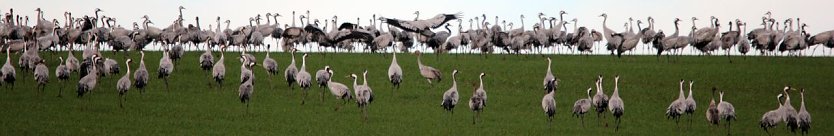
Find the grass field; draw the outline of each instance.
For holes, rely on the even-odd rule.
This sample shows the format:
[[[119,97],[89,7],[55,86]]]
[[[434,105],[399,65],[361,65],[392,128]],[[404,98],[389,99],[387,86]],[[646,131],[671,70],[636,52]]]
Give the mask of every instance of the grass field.
[[[135,89],[130,89],[124,109],[119,108],[115,83],[124,73],[124,63],[120,75],[100,78],[96,90],[83,98],[74,97],[78,76],[74,75],[64,88],[64,98],[55,97],[62,85],[51,72],[51,82],[44,93],[37,93],[31,73],[18,72],[18,81],[13,89],[4,88],[0,93],[0,125],[2,135],[99,135],[103,134],[134,135],[229,135],[267,135],[290,134],[331,135],[337,134],[356,135],[372,134],[423,135],[604,135],[612,134],[633,135],[714,135],[726,133],[723,127],[719,130],[707,125],[703,114],[710,99],[710,88],[715,87],[725,91],[725,100],[735,105],[739,120],[732,123],[732,133],[738,135],[766,135],[759,126],[758,122],[762,114],[778,107],[774,98],[785,84],[806,89],[808,109],[814,119],[811,135],[823,135],[832,133],[828,125],[834,123],[830,115],[834,106],[825,99],[834,98],[834,79],[834,58],[809,58],[735,57],[732,64],[723,56],[706,57],[684,56],[670,63],[664,58],[658,59],[653,56],[627,56],[621,59],[614,59],[609,56],[553,56],[553,73],[562,80],[556,94],[557,113],[552,126],[548,126],[540,104],[544,93],[541,87],[547,63],[543,56],[490,55],[486,58],[478,55],[442,55],[438,58],[433,54],[424,55],[423,63],[443,71],[443,81],[431,87],[419,74],[415,56],[410,54],[397,55],[404,72],[404,85],[394,92],[386,77],[387,69],[391,61],[390,55],[370,54],[310,54],[306,70],[312,73],[328,64],[335,71],[334,81],[351,86],[350,73],[360,74],[366,68],[369,72],[369,84],[374,90],[376,99],[369,109],[369,121],[362,122],[359,110],[354,103],[350,103],[337,112],[332,109],[340,102],[327,91],[322,102],[318,97],[322,89],[315,86],[310,89],[307,104],[300,105],[301,90],[297,87],[293,90],[288,88],[282,75],[269,77],[259,63],[265,54],[257,54],[259,64],[254,70],[257,78],[249,114],[237,97],[240,63],[235,52],[226,54],[227,79],[223,89],[208,87],[209,75],[200,70],[197,62],[200,52],[189,52],[175,67],[168,92],[160,79],[152,78],[146,93],[141,94]],[[570,109],[576,99],[585,98],[585,91],[600,73],[605,76],[604,89],[609,96],[613,90],[613,75],[621,75],[620,94],[625,104],[625,113],[619,132],[614,131],[612,115],[607,115],[608,128],[599,123],[595,113],[586,114],[585,126],[580,126],[580,120],[571,116]],[[664,110],[677,96],[679,79],[695,80],[694,92],[698,108],[691,125],[682,122],[680,130],[673,120],[666,120]],[[473,113],[468,108],[467,101],[477,86],[479,72],[488,73],[484,81],[490,103],[481,116],[479,124],[472,124]],[[459,70],[458,80],[461,99],[453,115],[448,113],[439,106],[442,94],[451,86],[451,72],[454,68]],[[161,52],[146,52],[146,66],[155,78]],[[53,73],[59,56],[66,56],[66,51],[53,55],[42,53]],[[271,56],[278,61],[282,71],[289,63],[289,53],[275,53]],[[792,104],[798,110],[800,106],[799,92],[791,92]],[[782,123],[773,133],[782,135],[790,134]],[[139,53],[131,53],[133,71],[138,65]],[[122,55],[104,52],[105,56],[124,62]],[[301,65],[301,55],[297,54],[297,63]],[[13,57],[14,66],[17,59]]]

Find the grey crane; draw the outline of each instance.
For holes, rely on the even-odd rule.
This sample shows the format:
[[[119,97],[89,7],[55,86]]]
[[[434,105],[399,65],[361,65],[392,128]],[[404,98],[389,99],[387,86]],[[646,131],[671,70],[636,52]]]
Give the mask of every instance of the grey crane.
[[[684,113],[689,115],[690,117],[690,124],[693,119],[695,110],[696,110],[697,106],[696,102],[693,97],[692,87],[694,83],[694,81],[690,80],[689,83],[689,93],[685,100],[683,101],[684,107]]]
[[[170,75],[173,71],[174,70],[174,66],[170,57],[168,49],[165,49],[159,62],[158,74],[158,78],[162,78],[164,81],[166,88],[167,91],[171,91],[168,88],[168,79]]]
[[[388,78],[389,80],[392,84],[395,89],[398,89],[403,80],[403,73],[402,69],[399,65],[397,61],[396,54],[396,49],[393,49],[392,52],[392,60],[390,65],[388,69]]]
[[[606,45],[607,50],[611,51],[612,56],[613,55],[615,50],[618,49],[622,42],[616,42],[619,41],[623,40],[621,39],[615,39],[611,36],[615,33],[612,29],[608,28],[606,24],[608,16],[608,15],[604,13],[599,16],[604,18],[603,23],[603,35],[606,40],[608,42]]]
[[[481,73],[479,77],[480,83],[479,87],[475,90],[472,96],[469,101],[469,106],[471,110],[475,112],[475,114],[473,118],[473,124],[475,124],[480,116],[480,112],[483,111],[486,105],[487,101],[487,96],[486,92],[483,87],[483,77],[487,75],[485,73]]]
[[[328,83],[328,82],[332,76],[329,72],[330,68],[330,66],[325,66],[324,69],[318,70],[316,73],[316,79],[317,83],[322,90],[322,92],[320,92],[320,99],[323,100],[324,92],[324,88],[327,87]]]
[[[218,85],[220,90],[222,90],[223,82],[225,78],[225,74],[226,72],[224,60],[225,60],[225,54],[224,56],[225,48],[227,46],[223,45],[220,49],[220,57],[217,61],[213,66],[212,71],[212,76],[214,80]]]
[[[438,82],[442,80],[442,76],[440,70],[434,68],[430,66],[423,65],[422,61],[421,60],[421,52],[419,51],[415,51],[416,56],[417,54],[417,59],[418,65],[420,72],[421,76],[423,76],[432,86],[432,80],[437,80]]]
[[[710,103],[707,110],[706,111],[705,116],[706,114],[706,119],[710,125],[718,125],[720,120],[719,118],[719,114],[716,103],[714,99],[715,92],[716,92],[715,88],[713,88]]]
[[[0,70],[2,73],[3,78],[2,79],[4,83],[9,84],[10,84],[10,87],[13,88],[16,77],[16,75],[15,68],[11,65],[11,61],[9,47],[7,47],[6,51],[7,57],[6,62]]]
[[[104,72],[104,75],[108,76],[114,74],[119,73],[119,66],[117,61],[113,59],[109,58],[106,58],[103,64],[102,68]]]
[[[87,92],[94,90],[97,84],[98,75],[98,71],[95,66],[93,66],[91,72],[80,79],[78,83],[77,92],[79,98],[84,96]],[[101,58],[97,56],[99,55],[92,55],[91,62],[92,60],[92,64],[94,64]]]
[[[269,43],[267,46],[267,52],[264,58],[262,63],[263,67],[267,72],[270,78],[267,78],[271,80],[272,80],[271,76],[278,74],[278,66],[277,61],[270,57],[270,50],[271,46]]]
[[[603,114],[608,107],[609,97],[603,92],[602,83],[603,79],[602,75],[599,75],[596,81],[596,93],[593,98],[593,103],[592,103],[594,108],[597,113],[598,121],[601,115],[604,119],[605,115]]]
[[[730,128],[731,122],[732,120],[736,120],[736,115],[734,106],[730,103],[726,101],[723,100],[724,93],[722,90],[719,94],[719,98],[718,111],[720,119],[727,121],[726,128],[727,126],[727,130],[728,136],[730,133]],[[714,90],[717,88],[713,88]]]
[[[798,126],[797,120],[798,120],[797,116],[797,112],[795,108],[792,106],[790,97],[789,90],[795,90],[789,86],[787,86],[783,89],[784,97],[785,95],[785,100],[782,107],[783,120],[788,128],[792,133],[795,133]]]
[[[134,85],[136,88],[140,90],[140,93],[144,93],[145,92],[144,90],[145,86],[147,86],[149,82],[149,73],[145,65],[144,58],[145,55],[143,51],[140,51],[140,55],[141,54],[139,66],[136,71],[133,75]]]
[[[551,69],[552,61],[550,57],[549,57],[547,58],[546,58],[548,63],[547,68],[547,70],[543,81],[543,85],[545,92],[546,93],[550,93],[547,91],[555,90],[552,88],[556,87],[552,84],[549,83],[553,83],[550,81],[556,78],[555,77],[552,73]]]
[[[293,83],[297,82],[295,77],[298,71],[297,67],[296,66],[294,53],[297,51],[295,48],[291,48],[290,50],[291,54],[290,52],[292,58],[290,63],[287,67],[284,72],[285,78],[289,87],[292,89],[293,89]]]
[[[395,27],[402,29],[403,31],[412,32],[419,34],[424,36],[431,37],[436,34],[430,30],[435,29],[443,26],[447,22],[451,20],[455,20],[462,17],[461,13],[457,13],[455,14],[439,14],[430,19],[409,21],[395,19],[389,18],[384,18],[383,22]]]
[[[254,84],[254,81],[253,81],[255,77],[253,72],[251,69],[255,62],[249,60],[249,58],[242,55],[239,58],[242,64],[241,65],[240,79],[240,83],[243,84],[249,81],[252,81],[251,85],[252,84]]]
[[[34,71],[34,79],[37,83],[38,87],[40,91],[39,93],[44,91],[44,90],[46,87],[46,85],[49,81],[49,72],[48,68],[45,64],[45,60],[41,59],[38,63],[37,61]]]
[[[553,116],[555,115],[556,111],[556,104],[554,96],[556,90],[555,90],[558,85],[558,80],[556,79],[550,79],[548,84],[552,84],[554,88],[548,88],[553,90],[547,90],[548,93],[542,98],[542,100],[541,104],[543,110],[547,116],[549,125],[552,125]]]
[[[342,104],[337,105],[337,107],[333,110],[338,111],[341,107],[341,106],[348,102],[352,97],[350,93],[350,89],[345,85],[341,83],[336,82],[332,82],[333,78],[328,79],[328,84],[327,86],[331,93],[332,94],[338,99],[339,99],[343,100]],[[328,73],[333,76],[333,70],[329,68]]]
[[[249,104],[251,103],[250,100],[252,96],[254,89],[253,80],[248,80],[244,82],[239,86],[238,94],[239,92],[239,100],[246,105],[246,111],[249,112]],[[246,69],[248,69],[245,63],[243,63],[241,67],[241,68]],[[242,57],[242,59],[245,59],[245,57]]]
[[[213,68],[214,62],[214,57],[211,51],[211,44],[206,44],[206,48],[204,52],[204,53],[201,54],[199,59],[200,67],[203,71],[207,73]]]
[[[130,68],[130,64],[132,61],[131,59],[127,59],[125,62],[126,68],[127,70],[124,76],[119,79],[116,87],[119,94],[120,99],[119,100],[119,105],[122,109],[124,107],[123,104],[124,100],[125,102],[125,97],[124,97],[130,88],[131,84],[130,77],[131,70]]]
[[[79,66],[79,61],[73,54],[72,48],[69,48],[71,49],[67,51],[68,53],[67,57],[65,61],[66,65],[65,63],[67,69],[72,72],[78,72]]]
[[[806,110],[804,98],[804,93],[805,89],[803,88],[804,89],[800,89],[801,102],[801,106],[799,111],[797,115],[798,117],[798,122],[799,128],[801,132],[803,135],[807,135],[809,130],[811,127],[811,123],[812,121],[810,113]]]
[[[654,29],[654,17],[653,19],[650,15],[647,19],[647,24],[649,25],[645,28],[640,29],[640,33],[638,33],[642,35],[642,43],[645,45],[647,45],[650,43],[654,42],[655,39],[656,41],[656,38],[651,38],[657,34],[655,30]],[[640,27],[640,21],[638,21],[638,27]],[[650,49],[650,47],[649,46],[645,46],[648,48],[646,49]]]
[[[350,75],[354,78],[354,91],[356,98],[356,100],[357,104],[361,111],[363,115],[362,116],[363,121],[367,121],[368,115],[367,107],[374,99],[373,91],[372,90],[367,83],[367,71],[366,69],[363,73],[363,84],[361,85],[357,85],[356,81],[358,77],[354,74]]]
[[[54,75],[58,78],[62,85],[59,91],[58,97],[62,97],[62,92],[64,88],[65,84],[64,82],[68,80],[70,76],[70,71],[67,66],[63,63],[60,63],[60,62],[64,62],[64,61],[63,57],[59,57],[59,61],[60,60],[59,64],[56,68],[55,73],[57,75]]]
[[[311,75],[306,70],[306,59],[308,55],[308,54],[305,53],[302,57],[302,65],[299,70],[297,74],[295,75],[295,79],[296,79],[299,86],[300,87],[302,88],[302,102],[301,104],[303,105],[306,98],[307,92],[311,84]]]
[[[573,116],[581,118],[580,119],[580,121],[583,126],[584,126],[584,116],[590,109],[592,102],[592,98],[590,94],[591,94],[592,88],[589,87],[586,91],[587,98],[577,100],[574,104],[572,111],[573,115]]]
[[[666,114],[667,118],[671,118],[675,120],[676,123],[678,123],[681,115],[684,114],[685,107],[686,105],[684,104],[685,98],[683,89],[683,85],[685,81],[682,78],[679,83],[679,93],[678,98],[671,103],[666,110]]]
[[[614,77],[615,81],[614,91],[609,100],[608,104],[609,106],[608,107],[612,114],[615,118],[616,125],[615,130],[616,131],[618,130],[620,125],[621,119],[624,113],[624,104],[622,99],[620,98],[619,93],[618,85],[619,81],[619,77],[618,75]]]
[[[751,46],[749,40],[748,41],[748,36],[746,33],[742,33],[746,31],[747,26],[746,22],[743,23],[739,21],[737,21],[737,24],[741,24],[738,26],[743,26],[742,32],[739,34],[739,39],[737,44],[739,53],[741,53],[743,56],[744,54],[746,59],[746,54],[750,51]]]
[[[778,123],[783,122],[783,116],[784,114],[780,111],[782,111],[783,105],[781,101],[781,97],[783,97],[783,94],[778,94],[777,96],[777,100],[779,105],[777,109],[769,111],[764,114],[759,122],[760,126],[765,132],[769,134],[769,133],[768,129],[772,128],[778,125]]]
[[[453,114],[454,112],[454,108],[457,104],[459,100],[459,93],[457,88],[456,75],[459,73],[458,70],[453,70],[452,75],[452,84],[451,88],[444,92],[442,99],[441,106],[443,109]]]

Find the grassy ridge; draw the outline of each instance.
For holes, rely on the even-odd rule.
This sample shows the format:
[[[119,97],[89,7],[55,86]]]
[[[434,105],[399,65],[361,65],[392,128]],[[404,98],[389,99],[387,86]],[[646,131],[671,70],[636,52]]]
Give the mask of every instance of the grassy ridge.
[[[397,56],[404,71],[404,83],[400,89],[393,91],[386,77],[387,69],[391,61],[390,54],[310,54],[306,70],[312,74],[329,64],[335,71],[334,81],[351,86],[352,82],[346,75],[368,69],[369,85],[374,89],[377,100],[371,104],[369,121],[363,124],[358,109],[353,101],[338,111],[332,111],[341,101],[335,99],[328,91],[315,86],[310,89],[306,105],[300,105],[301,90],[288,88],[281,75],[269,77],[260,64],[265,53],[256,54],[259,63],[254,70],[257,80],[249,114],[237,98],[240,62],[237,53],[226,53],[227,79],[223,89],[209,87],[209,76],[198,68],[198,57],[201,52],[189,52],[176,66],[171,78],[170,90],[166,91],[161,79],[152,78],[146,93],[140,94],[134,87],[128,94],[124,109],[119,109],[115,87],[116,82],[124,73],[124,56],[104,51],[104,56],[116,58],[122,67],[122,74],[100,78],[94,93],[79,99],[74,96],[78,77],[74,75],[64,87],[64,98],[54,97],[62,85],[51,72],[51,82],[44,93],[38,94],[31,73],[18,72],[18,81],[14,89],[2,89],[0,99],[1,133],[14,135],[97,134],[123,134],[136,135],[159,134],[242,134],[246,135],[281,134],[313,134],[322,135],[341,134],[472,135],[543,135],[547,134],[590,135],[614,134],[613,119],[609,114],[605,121],[609,123],[609,128],[598,124],[594,113],[587,114],[584,126],[580,126],[579,118],[571,117],[570,110],[574,101],[585,97],[584,90],[593,86],[595,75],[605,75],[604,90],[609,96],[613,90],[613,76],[620,74],[620,93],[625,103],[625,113],[619,133],[627,135],[671,135],[680,133],[674,121],[665,119],[664,111],[670,102],[677,98],[678,79],[695,80],[694,90],[698,108],[690,129],[683,129],[687,135],[701,135],[716,134],[720,131],[709,127],[703,117],[710,98],[710,90],[714,85],[725,92],[725,100],[735,104],[739,120],[733,123],[733,133],[745,135],[765,135],[757,123],[762,114],[777,107],[774,98],[785,84],[807,89],[807,106],[814,119],[811,134],[826,134],[832,132],[825,127],[833,122],[828,114],[834,107],[825,99],[834,97],[831,75],[834,75],[834,62],[829,58],[804,58],[736,57],[734,63],[727,63],[726,57],[680,57],[672,63],[650,56],[628,56],[621,59],[613,59],[609,56],[552,56],[554,74],[562,80],[556,94],[557,113],[552,126],[548,126],[540,104],[544,93],[541,87],[547,61],[541,56],[490,55],[485,58],[478,55],[442,55],[426,54],[423,58],[424,64],[440,69],[443,73],[443,81],[431,86],[419,75],[415,55],[401,54]],[[473,114],[468,108],[467,101],[478,84],[478,75],[481,71],[487,73],[484,83],[489,96],[489,104],[477,125],[471,124]],[[448,114],[439,106],[441,96],[451,85],[451,72],[454,68],[459,70],[458,80],[461,99],[453,114]],[[146,66],[155,78],[161,52],[146,52]],[[53,73],[59,56],[66,56],[66,52],[59,52],[52,56],[48,53],[42,53]],[[272,57],[277,60],[282,71],[289,63],[290,54],[273,52]],[[793,105],[798,111],[800,101],[799,92],[792,92]],[[138,65],[139,53],[131,53],[133,71]],[[789,134],[781,124],[775,131],[779,134]],[[301,55],[297,54],[297,66],[301,66]],[[325,90],[323,100],[318,97]],[[17,59],[13,57],[14,66]]]

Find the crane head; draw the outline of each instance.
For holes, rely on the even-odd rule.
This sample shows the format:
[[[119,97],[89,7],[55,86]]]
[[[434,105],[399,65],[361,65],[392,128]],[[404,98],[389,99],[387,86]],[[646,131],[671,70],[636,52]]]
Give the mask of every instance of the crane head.
[[[458,74],[459,72],[456,68],[454,71],[453,69],[452,75],[454,76]]]
[[[600,17],[607,17],[609,16],[605,13],[604,13],[599,16]]]
[[[178,9],[180,10],[187,9],[185,7],[181,6],[180,5]]]
[[[485,77],[487,75],[484,73],[480,73],[480,77]]]
[[[330,71],[330,69],[331,69],[329,65],[325,66],[324,70],[325,68],[325,71]]]
[[[356,74],[352,74],[349,76],[353,79],[357,79],[358,76]]]
[[[563,10],[561,10],[560,13],[560,15],[565,14],[569,14]]]
[[[132,62],[132,59],[127,59],[125,63],[126,64],[128,64]]]

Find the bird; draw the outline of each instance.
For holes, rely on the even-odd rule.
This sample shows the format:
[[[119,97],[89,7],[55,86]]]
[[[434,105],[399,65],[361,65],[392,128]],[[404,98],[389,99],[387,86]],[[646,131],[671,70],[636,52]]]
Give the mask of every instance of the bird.
[[[612,114],[615,118],[617,126],[616,125],[615,131],[619,129],[619,125],[621,121],[621,119],[620,119],[624,113],[624,104],[622,99],[621,98],[620,99],[618,85],[619,77],[618,75],[614,77],[615,81],[615,84],[614,91],[610,98],[608,103],[608,107]]]
[[[119,73],[119,66],[117,61],[113,59],[109,58],[106,58],[102,66],[103,72],[104,70],[104,75],[108,76],[110,75]]]
[[[556,111],[556,104],[554,96],[555,94],[556,88],[554,87],[558,86],[558,80],[556,79],[550,79],[548,84],[552,84],[553,86],[552,90],[547,90],[548,93],[542,98],[542,108],[548,118],[548,123],[552,125],[552,123],[553,117]]]
[[[684,106],[684,113],[690,115],[690,124],[697,106],[695,101],[693,97],[692,90],[692,86],[694,83],[694,81],[690,80],[689,83],[689,93],[687,97],[683,102]]]
[[[334,111],[338,111],[341,107],[343,105],[348,101],[352,99],[352,95],[350,93],[350,89],[345,85],[341,83],[335,82],[333,82],[333,78],[328,79],[328,84],[327,86],[331,93],[332,94],[338,99],[344,100],[343,101],[343,102],[337,106],[334,110]],[[333,70],[329,68],[328,73],[333,76]]]
[[[799,111],[797,115],[798,117],[798,122],[799,128],[801,132],[803,135],[807,135],[809,130],[811,127],[811,123],[812,121],[810,113],[806,110],[804,98],[804,93],[805,89],[804,88],[800,90],[801,102],[800,110]]]
[[[720,120],[719,118],[719,114],[716,103],[714,99],[715,89],[713,89],[711,98],[710,103],[707,110],[706,111],[705,116],[706,114],[706,119],[710,125],[718,125]]]
[[[161,58],[159,62],[158,74],[158,78],[162,78],[164,81],[166,88],[166,90],[171,91],[168,89],[168,78],[173,71],[174,70],[174,66],[172,62],[172,60],[169,54],[169,50],[165,48]]]
[[[744,26],[741,33],[739,35],[737,46],[739,53],[746,56],[746,55],[750,50],[751,46],[749,40],[748,42],[748,37],[746,33],[742,33],[747,31],[746,30],[747,26],[746,22],[744,23],[739,22],[741,21],[737,21],[737,25],[742,26]]]
[[[305,102],[304,101],[305,98],[306,100],[307,90],[309,88],[311,84],[311,78],[310,74],[306,71],[306,59],[308,55],[308,54],[305,53],[302,57],[302,65],[299,70],[295,77],[300,88],[301,87],[303,89],[302,92],[303,93],[302,100],[302,106]]]
[[[291,48],[290,50],[291,58],[292,58],[290,63],[285,70],[284,74],[288,85],[292,90],[293,88],[292,84],[296,82],[296,77],[295,77],[298,72],[298,70],[296,66],[294,53],[297,51],[295,48]]]
[[[479,87],[474,91],[472,96],[469,101],[469,106],[471,110],[475,112],[475,114],[473,119],[473,123],[474,125],[477,121],[479,117],[481,111],[483,111],[486,105],[487,101],[487,96],[486,92],[483,88],[483,77],[487,75],[485,73],[481,73],[479,77],[480,83]]]
[[[239,58],[242,64],[241,63],[240,82],[238,83],[242,84],[246,83],[248,81],[252,81],[253,86],[254,84],[255,76],[251,68],[253,67],[255,62],[254,62],[249,59],[250,58],[243,55],[242,54]]]
[[[62,92],[64,88],[65,83],[64,82],[68,80],[70,75],[70,71],[67,66],[63,63],[64,61],[63,57],[59,57],[60,63],[59,61],[59,65],[56,67],[55,74],[57,75],[55,75],[58,79],[60,83],[61,81],[62,86],[59,90],[59,93],[57,97],[62,97]]]
[[[456,76],[459,72],[455,69],[452,73],[452,84],[451,88],[444,92],[443,95],[441,103],[441,107],[448,112],[452,113],[453,115],[454,111],[454,108],[456,105],[459,99],[459,95],[457,87]]]
[[[77,72],[79,68],[79,60],[72,54],[73,52],[71,47],[70,50],[69,49],[67,57],[65,61],[67,69],[71,71],[72,72]]]
[[[402,29],[403,31],[412,32],[425,36],[431,37],[436,34],[430,30],[435,29],[443,26],[447,22],[451,20],[455,20],[462,17],[462,13],[457,13],[455,14],[439,14],[430,19],[422,20],[407,21],[403,20],[388,18],[384,18],[383,22],[395,27]]]
[[[225,54],[224,56],[225,48],[227,46],[223,45],[220,50],[220,57],[214,65],[213,63],[212,72],[212,76],[214,80],[218,85],[220,90],[222,90],[223,84],[223,82],[225,78],[226,69],[224,61],[225,61]]]
[[[679,83],[679,93],[678,98],[671,103],[666,110],[666,114],[667,118],[670,118],[675,119],[675,122],[678,123],[679,119],[682,114],[684,114],[685,106],[686,106],[684,102],[686,100],[684,96],[683,85],[685,81],[682,78]]]
[[[759,123],[761,128],[767,133],[769,134],[769,133],[768,129],[772,128],[778,125],[778,123],[783,122],[782,117],[783,119],[783,113],[782,115],[781,110],[783,107],[781,100],[781,97],[783,97],[783,94],[778,94],[777,96],[777,100],[779,105],[777,109],[766,112],[762,117]]]
[[[322,90],[322,91],[320,94],[320,99],[324,100],[323,99],[324,93],[324,88],[327,87],[328,82],[332,76],[329,72],[330,68],[330,66],[325,66],[324,69],[318,70],[316,73],[316,79],[317,83]]]
[[[797,113],[796,109],[792,106],[790,99],[790,94],[787,92],[794,89],[789,86],[787,86],[783,89],[784,97],[785,95],[785,100],[782,105],[783,105],[782,108],[783,120],[788,128],[792,133],[795,133],[798,126],[797,119],[798,121]]]
[[[254,91],[253,80],[248,80],[240,84],[239,88],[238,93],[239,91],[239,100],[246,105],[246,109],[248,113],[249,111],[249,103],[251,103],[250,100]],[[241,67],[247,70],[245,62]],[[245,60],[245,57],[241,57],[244,58]]]
[[[730,129],[731,121],[736,120],[735,110],[732,104],[728,102],[723,100],[724,93],[722,90],[719,94],[719,98],[718,111],[720,119],[727,121],[726,128],[727,126],[727,130],[728,136],[730,133]],[[717,88],[713,88],[714,90]]]
[[[278,65],[276,61],[272,58],[270,56],[270,52],[272,51],[267,51],[265,58],[263,60],[262,64],[264,68],[267,72],[270,77],[273,75],[279,74],[278,73]],[[272,47],[271,46],[269,43],[267,46],[267,50],[268,50]],[[273,78],[267,78],[271,80]]]
[[[372,89],[368,86],[367,81],[366,74],[367,76],[367,71],[366,69],[363,73],[363,84],[361,85],[357,85],[356,81],[358,77],[354,74],[351,75],[354,79],[354,92],[356,97],[356,101],[358,106],[363,114],[362,119],[363,117],[363,121],[367,121],[367,106],[372,102],[374,98]]]
[[[2,72],[3,77],[2,79],[4,83],[9,84],[10,84],[10,87],[14,88],[14,84],[16,75],[15,69],[11,64],[11,60],[9,48],[11,47],[7,47],[6,51],[7,57],[6,62],[0,70],[0,72]]]
[[[600,116],[600,114],[605,112],[605,111],[608,107],[609,97],[603,92],[602,83],[603,79],[602,75],[599,75],[596,81],[596,93],[593,98],[593,103],[592,103],[594,108],[597,113],[598,121]],[[602,117],[604,117],[604,114],[602,114]]]
[[[145,55],[143,51],[140,51],[140,55],[141,54],[139,66],[133,76],[134,84],[135,87],[140,90],[140,93],[145,93],[144,88],[148,85],[149,81],[149,73],[146,68],[144,60],[144,57]]]
[[[389,80],[392,84],[395,89],[398,89],[403,80],[403,73],[402,69],[399,65],[397,61],[396,54],[396,49],[393,49],[392,52],[392,60],[388,70],[388,78]]]
[[[94,90],[97,84],[97,80],[99,76],[98,71],[95,66],[93,66],[91,72],[80,79],[78,83],[77,92],[79,98],[83,97],[86,93],[92,90]],[[98,55],[92,55],[92,64],[94,64],[101,58]]]
[[[201,54],[199,60],[200,64],[200,68],[205,72],[209,72],[213,67],[214,63],[214,57],[211,51],[211,46],[210,44],[206,44],[206,48],[203,54]]]
[[[432,82],[432,80],[437,80],[438,82],[442,80],[442,76],[440,70],[434,68],[430,66],[423,65],[423,64],[420,58],[421,54],[421,52],[419,51],[415,51],[416,56],[417,54],[417,59],[418,65],[420,72],[421,76],[423,76],[429,83],[433,85]]]
[[[603,17],[603,35],[608,42],[606,45],[607,50],[611,51],[612,56],[613,55],[615,50],[618,49],[622,42],[616,42],[618,41],[622,41],[622,39],[614,39],[614,37],[612,37],[615,32],[612,29],[608,28],[606,24],[608,16],[608,15],[604,13],[599,16],[602,17]]]
[[[574,104],[572,111],[574,117],[579,117],[582,125],[584,126],[584,117],[585,113],[587,113],[591,107],[592,99],[590,94],[592,90],[592,88],[588,88],[586,91],[587,98],[577,100]]]
[[[548,56],[547,60],[548,64],[546,73],[543,82],[544,89],[546,92],[544,93],[550,93],[546,91],[556,90],[554,88],[554,84],[548,84],[553,82],[549,81],[555,79],[555,76],[552,74],[551,67],[552,60]]]
[[[49,81],[49,72],[48,68],[45,64],[45,60],[41,59],[37,64],[34,71],[34,78],[38,85],[40,92],[43,92],[46,87],[46,85]]]
[[[124,76],[120,78],[117,82],[117,86],[116,87],[119,94],[120,99],[119,100],[119,106],[123,108],[123,103],[125,99],[124,95],[126,95],[126,94],[130,88],[131,84],[130,77],[131,70],[130,69],[130,64],[132,61],[131,59],[127,59],[125,62],[126,67],[127,71]]]

